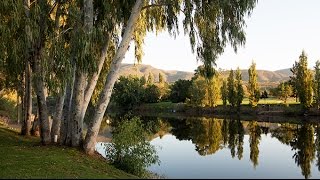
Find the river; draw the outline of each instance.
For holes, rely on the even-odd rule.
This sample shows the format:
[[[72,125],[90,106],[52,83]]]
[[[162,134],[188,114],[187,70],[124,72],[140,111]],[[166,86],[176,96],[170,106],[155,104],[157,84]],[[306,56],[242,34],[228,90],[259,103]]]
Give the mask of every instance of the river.
[[[320,124],[316,121],[298,120],[290,121],[288,117],[277,122],[273,121],[262,121],[258,119],[240,119],[201,117],[196,118],[186,117],[182,118],[146,117],[142,117],[144,123],[151,128],[153,133],[149,138],[151,144],[155,146],[161,162],[160,165],[153,165],[147,168],[151,171],[167,178],[182,178],[186,179],[203,178],[267,178],[320,178]],[[112,125],[104,123],[100,131],[99,142],[96,147],[101,154],[105,153],[101,146],[105,142],[110,141],[112,136],[111,131]]]

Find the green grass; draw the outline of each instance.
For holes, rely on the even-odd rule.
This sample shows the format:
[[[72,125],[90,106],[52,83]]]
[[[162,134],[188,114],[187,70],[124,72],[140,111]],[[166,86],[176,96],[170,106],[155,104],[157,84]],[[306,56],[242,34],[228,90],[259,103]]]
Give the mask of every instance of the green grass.
[[[266,99],[260,99],[258,103],[259,104],[268,104],[272,105],[273,104],[283,104],[283,101],[277,98],[273,97],[270,97]],[[299,102],[296,102],[295,98],[288,98],[287,102],[289,105],[292,104],[299,104]],[[248,98],[244,98],[242,102],[242,105],[247,105],[249,104],[249,100]],[[220,105],[224,104],[223,103],[222,100],[219,100],[217,104]]]
[[[260,99],[258,104],[283,104],[283,101],[277,98],[271,97],[270,98],[264,99]],[[299,104],[299,102],[296,102],[295,98],[288,98],[287,103],[288,104]],[[245,105],[248,104],[249,104],[249,100],[248,98],[244,98],[243,102],[241,103]]]
[[[137,178],[137,177],[126,173],[117,169],[98,156],[89,156],[78,150],[73,148],[53,146],[41,146],[39,143],[39,138],[31,137],[28,138],[19,136],[17,132],[8,129],[0,124],[0,177],[3,178],[73,178],[104,178],[102,179],[111,178]]]

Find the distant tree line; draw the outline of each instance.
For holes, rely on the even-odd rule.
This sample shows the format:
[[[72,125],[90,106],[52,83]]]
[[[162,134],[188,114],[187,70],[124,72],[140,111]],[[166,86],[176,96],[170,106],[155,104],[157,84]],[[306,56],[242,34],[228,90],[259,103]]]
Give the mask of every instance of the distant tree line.
[[[295,97],[303,107],[306,110],[313,106],[320,107],[320,61],[317,61],[313,71],[307,68],[307,57],[304,50],[297,61],[291,69],[292,75],[288,81],[282,82],[275,88],[261,90],[258,81],[258,76],[255,62],[252,63],[248,70],[249,78],[248,83],[244,84],[242,79],[242,75],[239,68],[235,71],[231,69],[227,78],[223,78],[221,72],[212,68],[210,75],[206,74],[208,71],[204,69],[204,66],[199,66],[195,71],[194,75],[191,80],[184,80],[180,79],[170,85],[165,80],[164,75],[159,72],[159,81],[155,83],[153,74],[149,73],[148,77],[143,76],[140,78],[131,76],[127,77],[120,77],[115,85],[114,90],[113,102],[125,109],[131,109],[135,106],[145,103],[154,103],[168,101],[175,103],[185,103],[192,106],[203,107],[216,107],[221,101],[224,107],[230,106],[233,109],[239,111],[244,98],[248,97],[250,107],[256,107],[260,99],[266,99],[272,96],[282,100],[287,106],[289,97]]]
[[[235,73],[231,70],[227,80],[223,79],[218,71],[212,69],[212,76],[206,76],[204,66],[199,66],[195,71],[195,73],[191,80],[184,80],[180,79],[177,81],[170,85],[166,82],[163,74],[159,73],[159,81],[154,83],[154,77],[152,73],[149,73],[148,77],[143,76],[139,78],[131,75],[127,77],[121,76],[115,84],[112,98],[112,102],[119,106],[121,108],[127,110],[145,103],[154,103],[168,101],[175,103],[186,103],[193,106],[209,107],[213,107],[217,106],[219,101],[223,99],[223,104],[226,106],[228,102],[232,108],[235,107],[239,110],[245,95],[241,72],[239,67]],[[253,78],[252,82],[257,84],[257,80]],[[258,88],[258,84],[252,87]],[[256,73],[255,69],[251,71]],[[252,92],[259,92],[259,88],[258,90]],[[255,95],[254,97],[259,97],[259,95]],[[254,77],[254,73],[252,73],[252,77]]]

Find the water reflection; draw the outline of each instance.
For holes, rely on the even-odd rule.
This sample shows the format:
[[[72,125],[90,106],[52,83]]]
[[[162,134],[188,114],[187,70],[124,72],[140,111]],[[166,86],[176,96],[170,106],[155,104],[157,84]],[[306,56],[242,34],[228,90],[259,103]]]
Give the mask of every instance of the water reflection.
[[[293,156],[294,159],[296,164],[301,167],[301,169],[302,173],[305,178],[309,178],[311,174],[311,162],[314,160],[315,156],[314,132],[314,130],[313,125],[309,124],[303,123],[301,127],[299,128],[298,129],[295,138],[290,143],[290,144],[295,152]]]
[[[142,117],[144,128],[148,130],[151,134],[149,138],[151,142],[156,139],[162,138],[167,134],[173,135],[178,142],[165,144],[164,146],[179,146],[179,142],[190,141],[193,145],[196,152],[203,157],[212,157],[220,151],[223,153],[227,150],[232,159],[236,159],[244,163],[245,156],[247,151],[253,170],[247,172],[254,174],[254,171],[259,172],[264,170],[257,170],[257,167],[261,165],[264,167],[267,165],[265,160],[259,163],[259,154],[266,151],[259,149],[262,141],[268,141],[272,142],[279,141],[284,146],[289,148],[291,159],[274,159],[275,166],[278,161],[284,161],[289,164],[294,163],[301,169],[301,175],[305,178],[320,178],[318,172],[310,172],[314,169],[320,171],[320,126],[316,123],[291,123],[285,122],[277,123],[240,120],[240,118],[227,118],[223,119],[209,118],[182,118],[178,119],[174,118]],[[290,173],[287,177],[294,174],[294,169],[289,166],[283,168],[283,173]],[[266,171],[256,178],[269,178],[265,175],[271,175]],[[268,147],[275,150],[272,152],[277,152],[277,148],[281,149],[280,144],[275,147]],[[214,178],[217,176],[213,175],[208,177]],[[292,176],[295,178],[302,178],[298,176]],[[216,162],[217,165],[223,162]],[[246,149],[247,145],[250,148]],[[279,154],[284,153],[279,151]],[[266,169],[271,167],[267,166]]]

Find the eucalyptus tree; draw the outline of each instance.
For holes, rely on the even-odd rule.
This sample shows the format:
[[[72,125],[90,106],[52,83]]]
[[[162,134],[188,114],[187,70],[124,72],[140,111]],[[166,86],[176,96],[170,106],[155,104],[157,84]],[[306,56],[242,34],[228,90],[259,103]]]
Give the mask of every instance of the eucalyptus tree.
[[[96,107],[92,122],[89,126],[84,146],[87,153],[92,153],[94,149],[95,140],[100,126],[103,115],[109,103],[112,90],[115,81],[123,58],[129,46],[131,39],[134,35],[134,30],[136,26],[143,25],[149,26],[148,30],[157,30],[166,28],[171,34],[175,35],[178,25],[178,14],[182,11],[186,17],[183,21],[184,32],[189,35],[193,52],[196,48],[198,60],[203,61],[208,76],[212,73],[210,70],[218,56],[222,53],[225,46],[228,42],[233,46],[236,52],[238,45],[244,44],[245,40],[245,34],[243,28],[245,25],[244,17],[252,11],[256,3],[256,0],[226,1],[195,1],[191,0],[179,1],[150,1],[136,0],[131,12],[129,20],[125,23],[126,25],[121,42],[111,63],[110,70],[107,76],[105,85],[101,93],[100,98]],[[145,14],[149,15],[157,18],[147,18],[148,21],[142,19]],[[139,46],[139,41],[135,44]],[[143,33],[145,29],[141,28]]]
[[[178,17],[180,13],[184,13],[183,27],[185,34],[189,34],[192,51],[197,53],[197,59],[203,63],[208,77],[212,75],[211,67],[215,64],[217,57],[222,53],[225,46],[230,43],[236,51],[238,46],[245,44],[245,34],[243,29],[245,25],[244,17],[252,12],[257,0],[224,1],[220,0],[214,1],[182,0],[159,0],[147,1],[143,0],[129,1],[76,0],[66,1],[31,1],[29,7],[25,6],[30,15],[15,16],[13,26],[22,18],[18,26],[27,29],[23,35],[24,39],[20,44],[19,49],[12,48],[11,52],[24,50],[26,56],[19,56],[29,61],[33,74],[34,87],[37,97],[42,143],[47,144],[51,142],[48,115],[48,108],[46,104],[46,98],[45,89],[51,86],[50,78],[61,78],[54,72],[65,73],[64,78],[57,89],[62,95],[65,88],[66,98],[64,102],[64,116],[61,128],[68,131],[71,140],[69,144],[77,146],[81,143],[83,117],[86,113],[87,106],[97,85],[100,76],[105,83],[101,86],[101,90],[89,128],[84,145],[87,152],[93,152],[96,137],[102,118],[110,100],[113,86],[117,78],[120,65],[131,41],[134,40],[136,60],[140,61],[143,55],[142,46],[145,35],[149,30],[158,32],[165,30],[174,36],[179,32],[178,23]],[[1,12],[7,12],[19,6],[18,13],[25,13],[21,1],[2,1]],[[105,63],[109,68],[102,77],[100,74]],[[113,41],[115,45],[111,50],[108,44]],[[54,66],[50,66],[50,58],[54,58]],[[114,54],[108,59],[109,53]],[[9,55],[4,53],[3,58]],[[9,7],[6,3],[13,5]],[[13,55],[19,53],[9,53]],[[106,59],[111,60],[106,63]]]
[[[258,102],[259,102],[260,94],[259,88],[257,80],[258,76],[257,78],[256,65],[256,63],[252,62],[252,63],[248,71],[249,77],[248,85],[249,99],[249,104],[253,107],[257,106]]]
[[[35,20],[39,21],[39,15],[40,10],[36,11],[31,7],[30,0],[18,1],[5,0],[0,2],[1,12],[0,11],[1,21],[0,31],[1,41],[0,49],[2,53],[0,57],[2,70],[5,75],[6,83],[8,88],[17,90],[18,94],[21,98],[22,102],[22,116],[23,122],[21,132],[21,134],[29,135],[31,128],[32,100],[32,81],[31,64],[39,49],[40,44],[37,40],[39,33],[42,29],[37,29],[37,32],[33,31],[33,27],[35,27]],[[37,6],[33,2],[32,6],[33,7]]]

